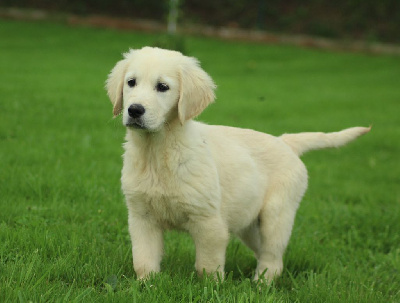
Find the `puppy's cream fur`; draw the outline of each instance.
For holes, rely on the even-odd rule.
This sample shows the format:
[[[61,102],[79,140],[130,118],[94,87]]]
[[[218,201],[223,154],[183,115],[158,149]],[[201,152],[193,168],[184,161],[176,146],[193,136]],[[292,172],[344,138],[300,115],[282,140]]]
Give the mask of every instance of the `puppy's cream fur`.
[[[129,227],[132,243],[133,265],[138,278],[146,278],[150,273],[159,271],[163,250],[163,230],[172,228],[188,231],[193,238],[196,249],[196,268],[199,274],[206,273],[223,275],[226,248],[230,233],[236,234],[255,253],[258,263],[255,273],[255,280],[264,275],[267,281],[280,274],[283,266],[282,257],[289,240],[297,208],[307,186],[307,170],[298,156],[309,150],[343,145],[368,131],[369,128],[357,127],[330,134],[318,133],[287,134],[277,137],[247,129],[208,125],[191,120],[204,110],[214,99],[215,86],[209,75],[200,68],[196,59],[187,57],[177,52],[147,47],[138,50],[132,50],[124,55],[124,59],[118,62],[109,75],[106,85],[115,116],[121,113],[127,129],[122,177],[122,186],[129,214]],[[140,118],[132,118],[127,109],[133,104],[143,106],[145,112]],[[161,83],[169,87],[165,92],[156,88]],[[136,82],[133,87],[127,83],[133,78]]]

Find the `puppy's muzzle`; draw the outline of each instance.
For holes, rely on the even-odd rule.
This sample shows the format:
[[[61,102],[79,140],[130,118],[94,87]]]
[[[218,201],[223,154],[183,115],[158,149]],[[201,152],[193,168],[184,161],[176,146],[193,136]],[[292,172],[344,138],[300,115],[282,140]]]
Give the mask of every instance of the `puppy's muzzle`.
[[[140,104],[131,104],[128,109],[128,113],[130,117],[136,119],[142,117],[145,112],[145,108]]]
[[[128,107],[128,112],[129,118],[126,124],[126,126],[135,128],[140,129],[144,129],[146,128],[143,121],[142,117],[146,111],[144,107],[140,104],[133,104]]]

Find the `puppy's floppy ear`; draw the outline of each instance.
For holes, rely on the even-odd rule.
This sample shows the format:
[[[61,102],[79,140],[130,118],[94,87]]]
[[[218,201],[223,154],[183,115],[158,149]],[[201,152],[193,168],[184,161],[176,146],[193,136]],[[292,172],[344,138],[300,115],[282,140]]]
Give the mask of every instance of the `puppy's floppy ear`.
[[[107,92],[113,106],[113,111],[114,117],[118,116],[121,112],[123,107],[123,96],[124,76],[127,66],[127,60],[125,55],[125,58],[117,63],[111,71],[106,82],[106,86]]]
[[[180,95],[178,103],[178,113],[181,124],[190,119],[195,117],[201,113],[208,105],[214,101],[215,97],[214,90],[216,86],[210,76],[199,66],[199,62],[194,58],[188,57],[183,57],[183,61],[180,65],[179,78],[180,76]]]

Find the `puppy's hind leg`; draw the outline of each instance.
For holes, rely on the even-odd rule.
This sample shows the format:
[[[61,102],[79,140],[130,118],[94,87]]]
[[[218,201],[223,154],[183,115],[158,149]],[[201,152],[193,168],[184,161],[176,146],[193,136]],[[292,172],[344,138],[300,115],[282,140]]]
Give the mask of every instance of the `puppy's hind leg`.
[[[260,247],[258,261],[254,279],[258,281],[263,275],[267,283],[276,277],[280,275],[283,269],[283,255],[290,239],[292,229],[295,217],[296,211],[307,186],[307,174],[305,168],[299,178],[291,178],[286,181],[280,180],[279,184],[271,188],[272,190],[267,195],[262,209],[260,215]]]

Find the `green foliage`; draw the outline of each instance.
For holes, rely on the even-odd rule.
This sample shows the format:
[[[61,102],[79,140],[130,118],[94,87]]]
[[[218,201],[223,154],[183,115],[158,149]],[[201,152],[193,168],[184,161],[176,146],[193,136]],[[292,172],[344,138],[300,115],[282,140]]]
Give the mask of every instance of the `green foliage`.
[[[186,23],[197,23],[215,26],[241,27],[252,29],[266,29],[271,31],[308,34],[332,38],[357,39],[400,43],[400,0],[338,0],[334,1],[314,0],[307,0],[303,1],[293,0],[282,1],[276,0],[222,0],[218,1],[210,0],[181,0],[179,15],[181,26],[185,26]],[[82,1],[78,0],[60,1],[38,0],[2,0],[2,6],[38,8],[81,14],[102,14],[132,18],[146,18],[166,22],[168,11],[168,0],[161,1],[157,0],[90,0]]]
[[[186,55],[188,55],[185,44],[185,37],[181,35],[179,35],[166,34],[158,37],[152,46],[156,47],[178,51]]]
[[[151,18],[158,19],[163,18],[168,8],[168,1],[145,0],[87,0],[83,1],[79,0],[61,0],[57,1],[45,0],[3,0],[1,4],[3,6],[16,7],[37,8],[84,15],[87,14],[108,14],[120,16],[144,18]]]
[[[303,159],[309,169],[310,181],[309,189],[299,209],[290,244],[284,259],[285,271],[272,287],[254,284],[251,279],[256,264],[251,252],[234,237],[227,248],[227,280],[223,283],[198,278],[194,272],[195,247],[187,234],[172,231],[165,234],[165,254],[162,264],[163,272],[144,282],[136,281],[132,266],[130,241],[127,226],[127,216],[119,182],[124,131],[119,119],[112,119],[112,107],[103,88],[107,74],[126,50],[152,44],[157,37],[138,33],[82,28],[71,28],[51,23],[23,23],[0,20],[0,35],[2,39],[0,56],[0,302],[299,302],[400,302],[400,242],[399,139],[400,62],[398,57],[334,53],[288,47],[226,42],[187,37],[185,41],[188,52],[199,59],[218,85],[216,102],[199,117],[209,123],[251,128],[276,135],[286,132],[313,131],[335,131],[349,126],[373,124],[372,132],[340,150],[317,151],[306,155]]]
[[[226,0],[220,1],[186,0],[184,4],[185,19],[220,26],[238,26],[248,28],[260,28],[272,31],[298,33],[303,33],[331,38],[360,39],[368,39],[373,31],[376,40],[400,43],[400,36],[397,30],[400,26],[400,2],[396,0],[375,1],[371,0],[366,1],[354,0],[327,1],[315,0],[300,1],[294,0],[283,1],[273,0],[246,0],[232,1]],[[213,14],[209,12],[218,12]]]

